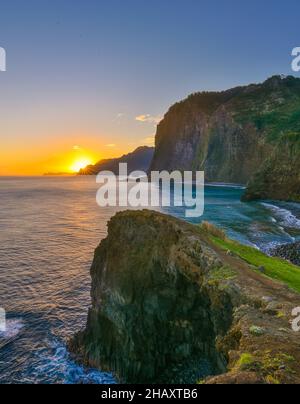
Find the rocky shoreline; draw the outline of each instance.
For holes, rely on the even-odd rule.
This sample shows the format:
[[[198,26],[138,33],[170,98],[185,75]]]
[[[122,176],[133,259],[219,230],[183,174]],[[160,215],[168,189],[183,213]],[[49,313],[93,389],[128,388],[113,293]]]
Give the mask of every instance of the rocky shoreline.
[[[282,258],[298,266],[300,266],[300,242],[294,242],[296,243],[292,243],[281,245],[273,249],[269,252],[270,255],[274,257]]]

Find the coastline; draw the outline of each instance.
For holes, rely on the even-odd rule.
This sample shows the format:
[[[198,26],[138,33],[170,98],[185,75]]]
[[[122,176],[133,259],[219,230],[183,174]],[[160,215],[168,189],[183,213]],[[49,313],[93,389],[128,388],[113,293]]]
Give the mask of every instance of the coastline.
[[[231,188],[242,189],[246,189],[246,185],[242,184],[229,183],[217,182],[208,182],[204,184],[206,185],[204,186],[217,187]]]

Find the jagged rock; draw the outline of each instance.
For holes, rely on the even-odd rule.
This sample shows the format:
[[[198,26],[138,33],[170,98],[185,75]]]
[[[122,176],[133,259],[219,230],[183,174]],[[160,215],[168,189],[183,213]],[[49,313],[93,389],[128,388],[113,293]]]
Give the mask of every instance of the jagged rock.
[[[275,248],[270,251],[270,255],[275,257],[279,257],[285,259],[298,266],[300,266],[300,242],[296,242],[296,243],[285,244]]]

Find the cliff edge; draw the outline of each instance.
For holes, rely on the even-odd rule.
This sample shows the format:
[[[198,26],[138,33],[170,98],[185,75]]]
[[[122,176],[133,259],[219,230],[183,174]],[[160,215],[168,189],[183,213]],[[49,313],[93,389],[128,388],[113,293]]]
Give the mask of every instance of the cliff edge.
[[[69,344],[71,350],[85,363],[115,373],[120,380],[130,383],[198,383],[201,375],[196,372],[204,362],[209,364],[205,383],[300,383],[300,334],[293,331],[290,323],[292,309],[300,305],[300,295],[281,283],[270,279],[240,258],[237,254],[224,250],[214,241],[223,236],[215,233],[206,228],[189,224],[169,216],[150,211],[127,212],[118,213],[109,223],[107,237],[96,250],[91,272],[92,280],[92,306],[89,312],[86,329],[78,333]]]

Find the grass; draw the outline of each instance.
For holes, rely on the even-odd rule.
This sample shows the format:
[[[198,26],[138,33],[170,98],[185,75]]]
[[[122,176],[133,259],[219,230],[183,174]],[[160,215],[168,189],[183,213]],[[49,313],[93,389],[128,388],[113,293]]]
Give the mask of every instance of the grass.
[[[237,274],[235,271],[230,268],[226,266],[223,267],[214,269],[210,271],[209,276],[210,280],[213,281],[217,281],[230,280],[236,278]]]
[[[227,239],[221,239],[214,236],[210,237],[214,244],[225,250],[229,250],[237,255],[248,263],[256,267],[256,268],[263,267],[265,268],[265,275],[273,279],[283,282],[291,288],[300,293],[300,268],[284,260],[267,256],[255,248],[243,245],[235,241]]]
[[[238,361],[236,366],[241,370],[254,370],[255,366],[255,359],[253,355],[249,353],[243,353],[240,357]]]
[[[262,375],[265,380],[268,384],[280,384],[280,380],[278,379],[279,373],[281,369],[288,373],[292,373],[293,371],[290,366],[294,361],[295,363],[295,358],[291,356],[281,352],[276,354],[272,354],[271,351],[265,351],[259,355],[255,356],[250,353],[242,353],[235,365],[234,370],[241,371],[253,371],[257,372]]]

